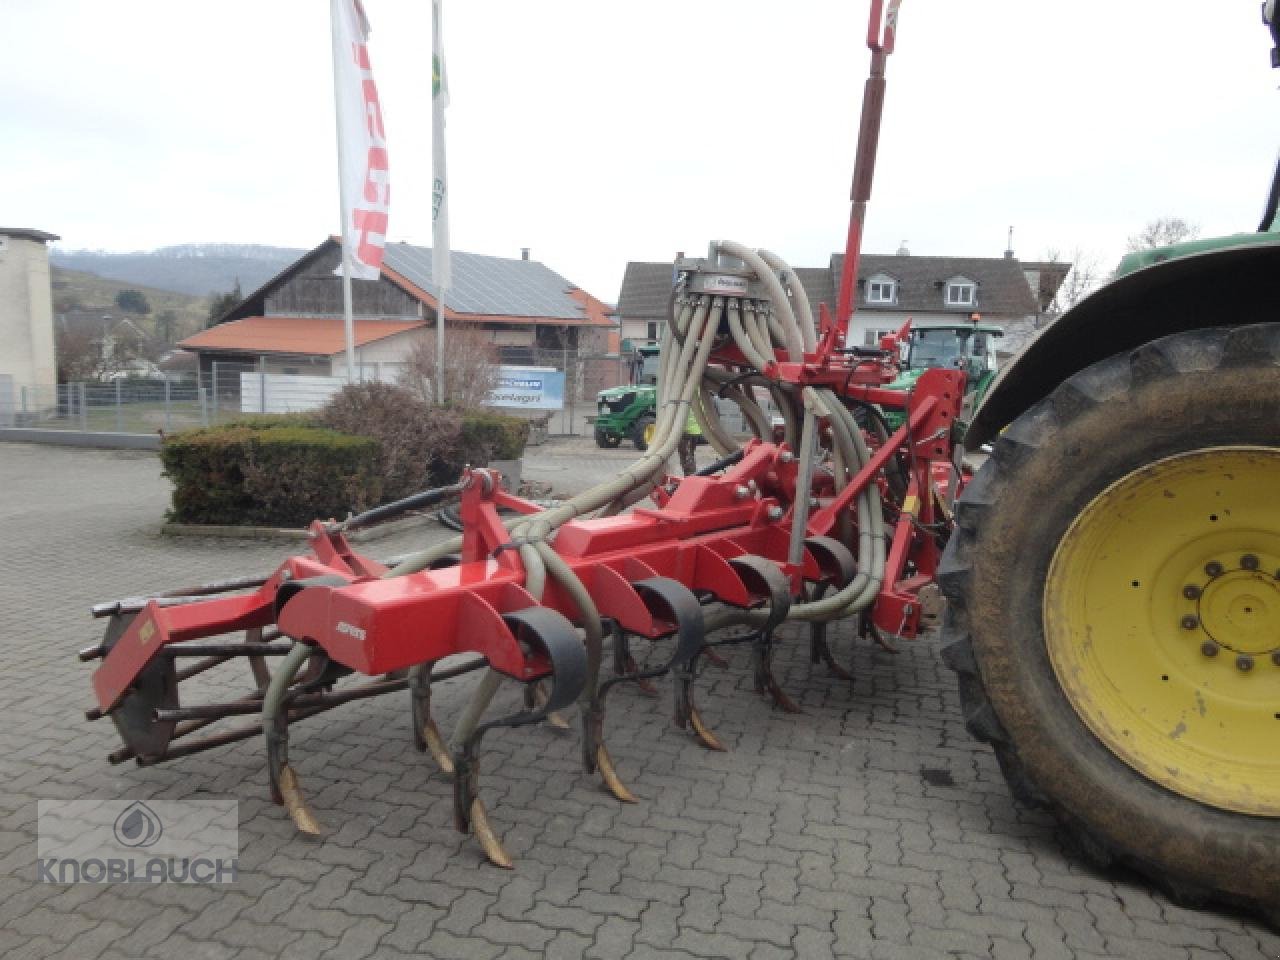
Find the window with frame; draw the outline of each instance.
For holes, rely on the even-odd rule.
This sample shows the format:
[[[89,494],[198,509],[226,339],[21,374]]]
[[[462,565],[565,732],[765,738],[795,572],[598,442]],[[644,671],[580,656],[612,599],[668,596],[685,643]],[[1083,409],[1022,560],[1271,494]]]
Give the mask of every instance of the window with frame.
[[[974,305],[976,296],[976,284],[970,281],[958,280],[948,281],[946,288],[946,306],[964,306],[969,307]]]
[[[656,342],[658,338],[658,323],[655,321],[649,321],[646,325],[646,336],[648,341],[652,342]]]
[[[870,280],[867,287],[867,303],[893,304],[896,300],[896,281],[886,277],[877,277]]]
[[[890,335],[896,331],[888,329],[867,329],[865,337],[864,346],[872,348],[878,348],[882,337]]]

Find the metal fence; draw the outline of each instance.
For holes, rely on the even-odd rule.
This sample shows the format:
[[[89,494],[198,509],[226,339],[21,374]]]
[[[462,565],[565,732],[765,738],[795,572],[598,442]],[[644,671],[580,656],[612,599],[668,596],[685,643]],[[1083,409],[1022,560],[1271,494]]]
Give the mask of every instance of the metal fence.
[[[296,367],[218,361],[202,372],[168,379],[123,378],[104,382],[76,382],[47,386],[0,384],[0,427],[22,427],[87,432],[155,434],[218,424],[250,414],[313,410],[344,386],[345,378],[316,374],[304,363]],[[596,394],[601,390],[629,382],[629,369],[624,356],[561,349],[529,347],[503,349],[502,362],[555,368],[565,373],[564,404],[559,410],[528,412],[548,435],[591,435],[592,427],[588,420],[596,411]],[[362,380],[400,381],[401,364],[364,364],[359,371]]]
[[[0,407],[0,426],[66,430],[85,432],[147,433],[170,432],[209,424],[208,396],[193,378],[182,380],[145,380],[139,379],[61,384],[54,386],[19,385]]]

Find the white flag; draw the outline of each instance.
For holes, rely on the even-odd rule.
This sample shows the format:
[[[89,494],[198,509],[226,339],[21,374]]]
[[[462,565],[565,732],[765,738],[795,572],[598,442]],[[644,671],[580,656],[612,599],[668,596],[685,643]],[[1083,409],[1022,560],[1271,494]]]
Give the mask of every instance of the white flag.
[[[449,98],[442,37],[441,0],[432,0],[432,149],[433,203],[432,215],[433,237],[432,276],[439,289],[448,289],[451,285],[451,268],[449,244],[447,179],[444,132],[445,126],[444,109],[448,106]]]
[[[378,280],[386,239],[389,208],[389,172],[385,133],[377,89],[373,78],[367,45],[370,27],[359,0],[331,0],[336,105],[338,120],[339,163],[343,198],[343,240],[352,277]]]

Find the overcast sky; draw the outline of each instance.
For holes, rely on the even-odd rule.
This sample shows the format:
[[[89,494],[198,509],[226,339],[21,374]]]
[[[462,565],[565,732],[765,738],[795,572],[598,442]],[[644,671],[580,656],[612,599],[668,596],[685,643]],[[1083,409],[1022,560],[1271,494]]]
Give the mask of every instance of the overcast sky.
[[[447,113],[453,248],[514,258],[527,245],[533,256],[597,296],[614,302],[627,260],[665,260],[723,237],[770,248],[797,266],[819,265],[843,245],[858,112],[869,59],[864,43],[867,0],[789,0],[784,2],[444,0],[445,36],[452,105]],[[889,60],[887,105],[865,249],[892,253],[904,240],[915,255],[1001,255],[1012,224],[1016,254],[1027,260],[1081,247],[1111,267],[1127,237],[1158,216],[1177,215],[1198,223],[1205,235],[1255,229],[1280,143],[1280,71],[1272,71],[1257,0],[1075,0],[1068,4],[1020,0],[903,0],[897,51]],[[326,0],[175,2],[171,0],[0,0],[5,32],[0,67],[0,223],[56,232],[63,247],[121,251],[214,240],[312,247],[339,225],[328,13]],[[383,101],[392,170],[391,239],[430,244],[429,0],[364,0],[372,26],[371,57]]]

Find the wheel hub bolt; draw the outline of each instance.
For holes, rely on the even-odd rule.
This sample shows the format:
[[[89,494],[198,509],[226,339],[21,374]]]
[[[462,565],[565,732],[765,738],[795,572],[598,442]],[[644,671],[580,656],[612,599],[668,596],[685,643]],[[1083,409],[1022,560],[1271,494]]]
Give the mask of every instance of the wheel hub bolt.
[[[1246,570],[1257,570],[1259,565],[1259,561],[1257,556],[1251,554],[1242,555],[1240,562],[1241,567]]]
[[[1182,588],[1182,593],[1185,598],[1194,600],[1200,596],[1201,592],[1200,588],[1197,585],[1189,584]]]
[[[1201,647],[1202,654],[1207,657],[1216,657],[1220,651],[1220,647],[1215,642],[1210,640],[1203,643]]]
[[[1252,656],[1244,655],[1239,655],[1236,659],[1236,667],[1243,672],[1251,671],[1254,665],[1254,660]]]
[[[1206,574],[1210,577],[1215,577],[1220,576],[1223,572],[1223,568],[1222,564],[1216,561],[1211,561],[1205,565],[1204,569]]]
[[[1198,618],[1193,615],[1185,615],[1180,622],[1182,628],[1186,630],[1195,630],[1199,624]]]

